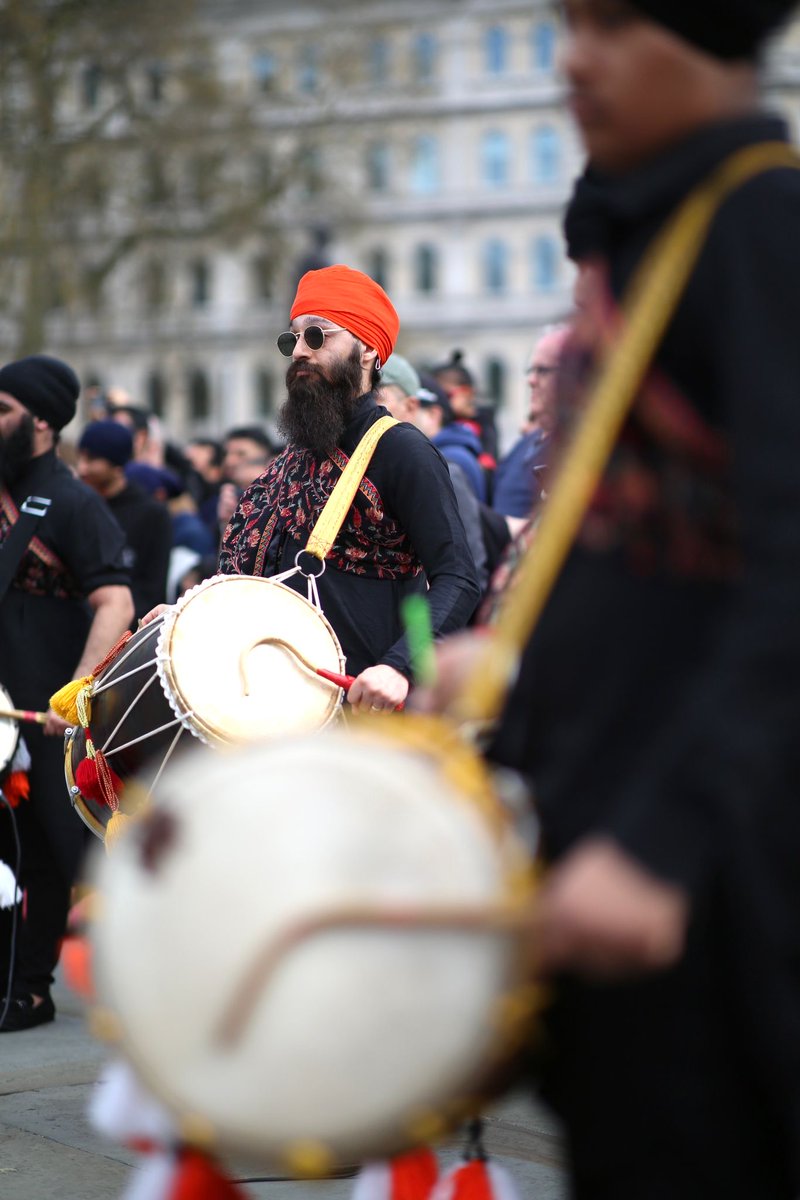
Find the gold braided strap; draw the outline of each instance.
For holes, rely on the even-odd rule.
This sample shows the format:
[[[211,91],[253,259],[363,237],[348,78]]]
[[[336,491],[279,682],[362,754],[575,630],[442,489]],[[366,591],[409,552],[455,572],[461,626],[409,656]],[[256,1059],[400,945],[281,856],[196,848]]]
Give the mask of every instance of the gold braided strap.
[[[327,501],[308,540],[306,551],[323,561],[330,551],[354,499],[359,486],[365,474],[379,440],[387,430],[399,422],[389,415],[381,418],[370,427],[359,442]]]
[[[715,214],[730,192],[765,171],[781,167],[800,168],[800,156],[784,143],[768,142],[732,154],[704,183],[691,193],[651,245],[621,304],[626,320],[622,336],[602,362],[589,402],[566,450],[534,539],[521,562],[516,580],[503,599],[497,623],[475,668],[451,706],[452,715],[461,721],[490,722],[498,718],[518,668],[519,658],[537,623],[574,540],[647,369],[659,345],[697,261]]]

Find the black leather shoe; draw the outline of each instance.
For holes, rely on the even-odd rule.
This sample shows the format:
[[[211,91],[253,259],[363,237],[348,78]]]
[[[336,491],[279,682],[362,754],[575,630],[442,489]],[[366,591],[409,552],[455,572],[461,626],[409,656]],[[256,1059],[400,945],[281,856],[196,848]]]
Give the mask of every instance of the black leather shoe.
[[[11,998],[5,1020],[0,1026],[0,1033],[26,1030],[53,1021],[55,1016],[55,1008],[52,998],[48,995],[43,998],[40,1003],[36,1004],[32,995],[29,994]],[[5,998],[0,1003],[0,1019],[5,1007]]]

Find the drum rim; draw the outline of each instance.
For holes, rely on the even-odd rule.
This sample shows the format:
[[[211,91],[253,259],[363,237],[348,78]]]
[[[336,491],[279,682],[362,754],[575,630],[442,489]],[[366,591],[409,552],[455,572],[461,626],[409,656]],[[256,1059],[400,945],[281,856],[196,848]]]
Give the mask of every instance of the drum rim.
[[[171,1083],[142,1049],[140,1039],[131,1036],[122,1015],[126,1006],[118,1002],[118,993],[101,952],[97,953],[98,987],[106,995],[95,1003],[96,1025],[100,1035],[117,1047],[155,1096],[170,1110],[184,1142],[228,1156],[239,1156],[256,1165],[286,1169],[295,1177],[323,1177],[327,1170],[344,1165],[353,1160],[406,1152],[415,1145],[441,1138],[454,1130],[469,1114],[489,1100],[496,1089],[494,1082],[526,1043],[542,1005],[543,992],[535,1007],[525,1011],[524,999],[534,990],[539,997],[541,989],[524,965],[524,954],[515,952],[509,959],[508,974],[495,999],[498,1005],[508,1001],[508,1015],[494,1023],[494,1033],[480,1056],[465,1064],[460,1076],[452,1081],[453,1091],[432,1097],[418,1115],[406,1113],[393,1130],[374,1127],[370,1140],[353,1148],[350,1144],[357,1132],[337,1140],[300,1134],[293,1141],[237,1131],[234,1118],[210,1117],[193,1106],[185,1091]],[[449,790],[458,804],[466,804],[478,815],[495,853],[503,863],[503,891],[520,906],[536,892],[536,880],[532,871],[520,877],[518,855],[521,844],[510,813],[492,786],[485,805],[459,790],[451,779]],[[371,726],[376,739],[398,750],[410,750],[410,744],[389,727],[391,723],[365,717],[356,724],[362,734]],[[299,1156],[305,1148],[327,1154],[326,1164],[317,1170],[302,1167]],[[430,758],[433,770],[441,771],[441,749],[434,745]],[[354,743],[351,727],[327,734]],[[105,858],[95,872],[95,882],[99,883],[97,872],[111,869]],[[284,753],[286,744],[275,743],[276,751]],[[490,808],[496,809],[496,820],[489,819]],[[417,724],[416,713],[410,719]]]
[[[219,585],[239,580],[280,589],[291,595],[293,602],[299,601],[321,619],[331,638],[339,659],[340,671],[344,671],[346,662],[338,636],[323,611],[294,589],[269,577],[238,574],[218,574],[208,578],[187,591],[178,602],[163,614],[163,622],[156,644],[156,665],[159,681],[170,708],[182,726],[205,744],[214,748],[247,746],[254,739],[225,737],[199,715],[190,715],[190,708],[173,670],[170,652],[171,640],[180,614],[197,595]],[[343,704],[344,692],[338,688],[328,714],[314,730],[318,732],[330,725],[338,715]]]
[[[65,738],[64,759],[64,765],[65,779],[72,808],[91,832],[98,837],[100,841],[105,842],[106,827],[89,809],[86,801],[76,783],[72,763],[72,750],[76,732],[74,728]],[[109,810],[109,819],[112,814]]]

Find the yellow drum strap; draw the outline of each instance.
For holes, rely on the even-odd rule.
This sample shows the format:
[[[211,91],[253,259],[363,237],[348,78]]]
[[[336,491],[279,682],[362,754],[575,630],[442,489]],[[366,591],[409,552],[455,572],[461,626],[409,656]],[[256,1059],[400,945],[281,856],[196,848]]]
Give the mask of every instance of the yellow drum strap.
[[[356,447],[325,505],[308,540],[306,551],[323,561],[331,549],[368,467],[378,442],[387,430],[399,422],[389,415],[381,418],[369,428]]]
[[[800,156],[785,143],[765,143],[736,152],[687,198],[649,249],[621,304],[626,318],[623,335],[602,363],[586,409],[567,448],[535,536],[501,605],[498,621],[473,672],[450,708],[458,721],[488,722],[498,718],[518,668],[519,658],[534,629],[578,531],[641,382],[689,280],[717,210],[731,192],[759,174],[780,167],[800,168]]]

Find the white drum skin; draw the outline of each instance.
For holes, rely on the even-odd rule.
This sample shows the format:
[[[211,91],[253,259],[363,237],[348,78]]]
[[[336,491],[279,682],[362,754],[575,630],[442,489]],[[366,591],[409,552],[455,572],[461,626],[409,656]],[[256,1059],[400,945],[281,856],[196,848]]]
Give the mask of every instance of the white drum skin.
[[[524,987],[514,938],[500,933],[346,928],[316,934],[289,949],[260,983],[232,1042],[219,1038],[220,1023],[259,956],[304,917],[363,904],[383,908],[506,906],[518,897],[524,856],[512,835],[449,784],[432,760],[382,739],[333,730],[319,736],[218,756],[199,749],[166,771],[156,804],[96,868],[103,899],[95,932],[97,979],[101,999],[121,1028],[122,1048],[144,1080],[178,1117],[189,1138],[298,1173],[312,1173],[407,1146],[451,1121],[507,1047],[509,998]]]
[[[0,777],[10,767],[15,755],[19,739],[19,726],[17,720],[7,717],[0,719]],[[14,704],[11,697],[4,687],[0,684],[0,708],[9,711],[14,710]]]

